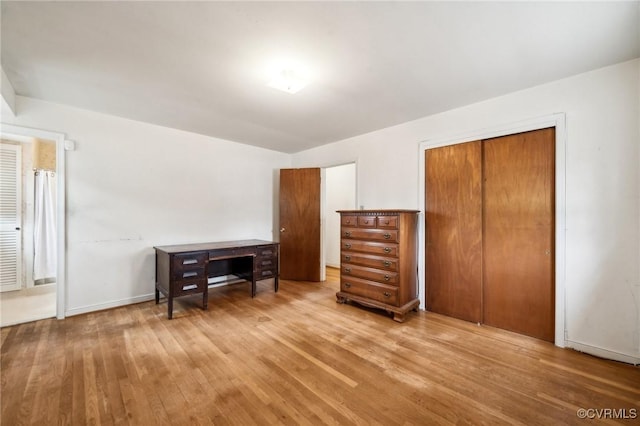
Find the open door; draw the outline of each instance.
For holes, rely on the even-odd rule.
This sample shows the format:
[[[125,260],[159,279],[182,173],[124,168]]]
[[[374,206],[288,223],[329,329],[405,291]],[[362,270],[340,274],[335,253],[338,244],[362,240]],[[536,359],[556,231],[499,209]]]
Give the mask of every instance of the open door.
[[[320,168],[307,168],[303,169],[280,169],[279,211],[280,239],[280,278],[285,279],[303,281],[321,281],[321,172]]]

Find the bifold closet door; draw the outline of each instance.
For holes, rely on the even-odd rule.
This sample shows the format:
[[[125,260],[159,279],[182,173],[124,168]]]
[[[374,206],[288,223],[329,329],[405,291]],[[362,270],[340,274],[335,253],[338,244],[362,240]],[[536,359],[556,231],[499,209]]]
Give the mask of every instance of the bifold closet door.
[[[481,141],[466,143],[425,150],[425,191],[426,209],[425,246],[426,260],[426,298],[427,310],[474,322],[481,322],[482,238],[482,190],[481,183],[482,145]]]
[[[554,342],[555,299],[554,266],[555,130],[550,128],[501,137],[483,141],[483,321],[485,324]]]

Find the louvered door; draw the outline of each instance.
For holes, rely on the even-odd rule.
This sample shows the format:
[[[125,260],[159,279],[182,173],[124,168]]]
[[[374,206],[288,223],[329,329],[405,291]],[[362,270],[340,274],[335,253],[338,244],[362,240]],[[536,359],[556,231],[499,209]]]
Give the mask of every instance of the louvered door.
[[[2,143],[0,147],[0,291],[20,290],[22,273],[21,268],[21,179],[21,145],[6,144]]]

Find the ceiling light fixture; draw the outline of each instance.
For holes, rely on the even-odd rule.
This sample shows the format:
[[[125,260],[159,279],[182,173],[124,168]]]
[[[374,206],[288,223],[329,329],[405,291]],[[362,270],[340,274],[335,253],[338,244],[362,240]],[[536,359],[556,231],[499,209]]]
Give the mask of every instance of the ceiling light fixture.
[[[296,93],[307,85],[308,81],[302,74],[291,69],[284,69],[277,73],[274,77],[268,84],[269,87],[275,88],[286,92],[292,94]]]

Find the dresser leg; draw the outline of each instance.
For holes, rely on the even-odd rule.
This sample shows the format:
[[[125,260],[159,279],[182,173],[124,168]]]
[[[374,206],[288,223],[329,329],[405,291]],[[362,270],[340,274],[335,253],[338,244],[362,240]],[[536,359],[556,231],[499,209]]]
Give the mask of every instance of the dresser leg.
[[[398,322],[404,322],[405,316],[405,314],[403,313],[394,313],[394,315],[393,319]]]

